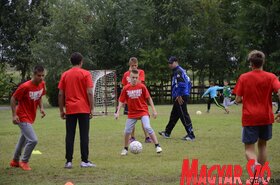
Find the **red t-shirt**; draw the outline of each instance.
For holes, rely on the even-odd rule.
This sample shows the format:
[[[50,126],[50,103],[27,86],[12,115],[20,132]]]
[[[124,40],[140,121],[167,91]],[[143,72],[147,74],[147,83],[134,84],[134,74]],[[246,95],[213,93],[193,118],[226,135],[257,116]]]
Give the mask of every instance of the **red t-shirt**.
[[[127,103],[128,107],[128,118],[139,118],[146,115],[149,115],[149,112],[147,102],[146,102],[150,95],[145,85],[141,83],[139,83],[134,86],[133,86],[130,84],[126,85],[123,89],[120,96],[119,101],[123,103]]]
[[[272,93],[278,91],[280,88],[280,84],[278,78],[274,74],[260,70],[253,70],[253,71],[243,74],[239,78],[234,90],[235,94],[242,97],[243,106],[242,111],[242,126],[255,126],[272,124],[274,121],[274,116],[272,110]]]
[[[125,86],[131,82],[130,77],[130,71],[126,71],[123,76],[122,81],[122,85]],[[145,74],[144,70],[138,69],[139,75],[139,76],[138,80],[142,82],[143,84],[145,81]]]
[[[62,74],[58,87],[59,89],[64,91],[65,97],[65,102],[66,114],[91,113],[90,112],[90,106],[89,101],[87,95],[87,88],[92,88],[93,86],[93,82],[91,74],[89,71],[77,67],[73,67],[67,71]]]
[[[16,113],[19,118],[20,122],[22,122],[33,123],[36,117],[36,111],[39,104],[42,96],[46,94],[45,86],[45,82],[43,81],[38,85],[33,84],[31,80],[28,81],[20,85],[14,93],[13,96],[18,102],[17,108],[16,109]]]

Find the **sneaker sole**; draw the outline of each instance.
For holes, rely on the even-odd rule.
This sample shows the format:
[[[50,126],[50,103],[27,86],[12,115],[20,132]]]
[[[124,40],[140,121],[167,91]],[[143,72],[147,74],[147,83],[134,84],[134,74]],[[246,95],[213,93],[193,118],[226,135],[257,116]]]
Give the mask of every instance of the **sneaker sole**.
[[[160,132],[157,133],[166,139],[167,139],[171,138],[166,136],[165,135]]]

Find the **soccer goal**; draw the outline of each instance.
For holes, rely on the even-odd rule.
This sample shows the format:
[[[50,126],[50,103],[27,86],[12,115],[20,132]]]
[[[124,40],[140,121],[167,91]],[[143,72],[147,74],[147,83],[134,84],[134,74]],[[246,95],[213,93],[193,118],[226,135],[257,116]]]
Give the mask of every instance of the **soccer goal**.
[[[116,71],[114,70],[94,70],[90,71],[92,75],[94,86],[93,90],[94,92],[94,115],[107,115],[110,113],[114,113],[116,109],[117,103],[117,88],[116,75]]]

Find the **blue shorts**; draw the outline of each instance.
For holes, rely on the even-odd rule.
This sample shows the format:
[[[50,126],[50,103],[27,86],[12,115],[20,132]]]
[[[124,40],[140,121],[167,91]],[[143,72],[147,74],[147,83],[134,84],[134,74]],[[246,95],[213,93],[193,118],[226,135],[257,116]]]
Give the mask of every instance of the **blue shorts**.
[[[242,134],[242,142],[245,144],[253,144],[255,143],[260,139],[267,141],[271,139],[272,137],[272,124],[268,125],[256,126],[247,126],[243,127]]]

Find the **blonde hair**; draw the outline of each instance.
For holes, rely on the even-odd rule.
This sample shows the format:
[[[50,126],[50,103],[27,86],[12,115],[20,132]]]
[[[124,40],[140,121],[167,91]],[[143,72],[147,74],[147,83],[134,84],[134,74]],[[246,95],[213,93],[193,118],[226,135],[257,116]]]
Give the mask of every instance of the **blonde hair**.
[[[135,57],[131,57],[129,60],[129,65],[134,64],[138,64],[138,59]]]
[[[258,68],[262,67],[265,61],[265,55],[262,51],[255,50],[251,51],[248,55],[248,61],[251,62],[254,67]]]

